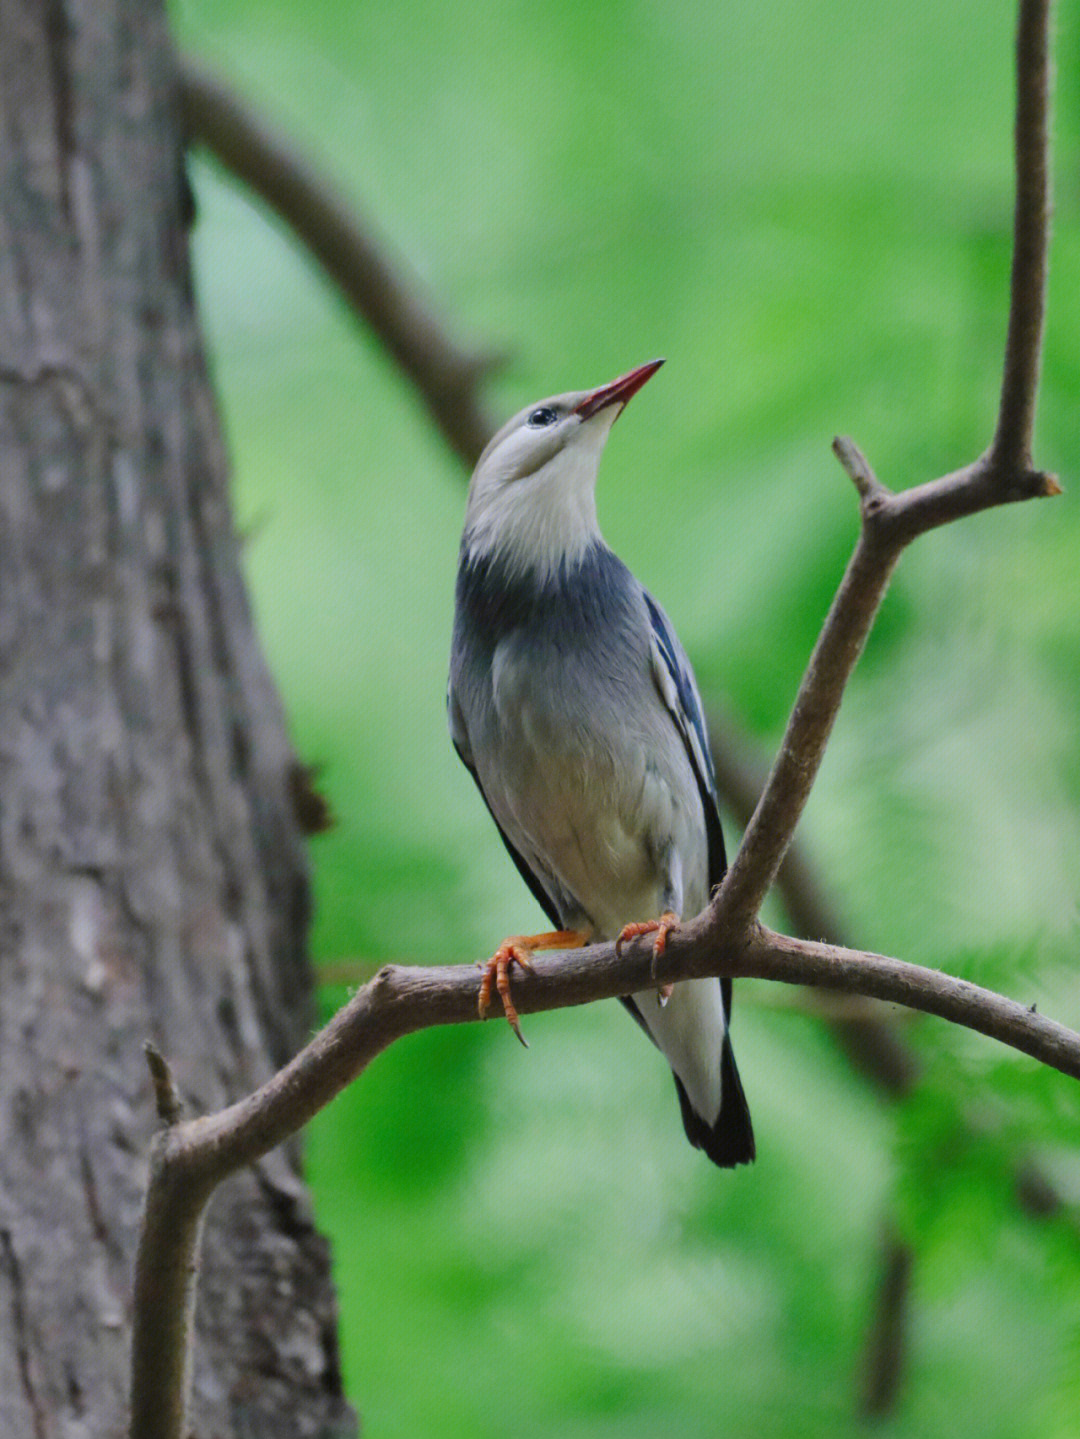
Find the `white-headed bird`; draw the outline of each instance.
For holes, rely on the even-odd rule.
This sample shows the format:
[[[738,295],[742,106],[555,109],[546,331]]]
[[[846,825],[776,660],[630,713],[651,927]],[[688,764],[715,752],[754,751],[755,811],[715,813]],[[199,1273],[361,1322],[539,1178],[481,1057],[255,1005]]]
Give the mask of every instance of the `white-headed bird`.
[[[454,746],[475,780],[513,860],[555,929],[551,934],[512,937],[501,945],[487,966],[479,992],[480,1013],[486,1014],[494,982],[514,1030],[521,1036],[508,975],[514,961],[528,969],[532,951],[653,933],[657,952],[682,916],[703,910],[726,865],[714,775],[700,699],[689,662],[663,610],[604,542],[597,523],[595,488],[599,461],[615,418],[662,363],[655,360],[600,388],[548,398],[517,413],[488,443],[471,478],[460,554],[449,685],[449,719]],[[731,980],[702,979],[637,993],[622,1000],[672,1066],[688,1139],[722,1167],[748,1163],[755,1153],[751,1121],[730,1044]]]

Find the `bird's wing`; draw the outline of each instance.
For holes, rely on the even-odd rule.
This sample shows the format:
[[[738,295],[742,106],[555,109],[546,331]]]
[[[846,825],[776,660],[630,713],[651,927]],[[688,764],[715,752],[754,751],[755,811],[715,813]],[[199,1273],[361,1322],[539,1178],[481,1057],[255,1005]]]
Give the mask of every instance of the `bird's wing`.
[[[690,664],[670,624],[659,605],[645,591],[644,596],[650,619],[653,669],[659,692],[681,735],[696,778],[704,812],[708,850],[708,868],[710,888],[720,883],[727,867],[718,810],[715,777],[701,703]],[[677,1068],[673,1065],[685,1129],[693,1145],[703,1149],[715,1163],[725,1168],[748,1162],[754,1158],[754,1139],[748,1108],[737,1070],[727,1027],[731,1017],[732,979],[720,978],[719,983],[725,1026],[719,1059],[721,1078],[721,1107],[715,1117],[698,1114]],[[649,1029],[632,1000],[624,1002],[645,1029]]]
[[[681,735],[697,781],[705,818],[708,860],[708,881],[711,890],[721,882],[726,872],[726,855],[719,815],[715,776],[701,700],[689,660],[669,620],[657,602],[644,589],[643,594],[650,621],[653,674],[661,696]],[[732,995],[731,980],[725,977],[720,983],[725,1015],[730,1016]]]
[[[513,845],[499,821],[481,783],[477,770],[473,761],[463,717],[450,686],[447,698],[449,724],[452,742],[459,757],[471,775],[513,862],[555,930],[563,928],[562,920],[541,881],[517,848]]]
[[[651,657],[654,677],[660,694],[681,736],[696,779],[704,810],[708,844],[708,881],[711,889],[721,881],[726,870],[726,858],[718,811],[715,775],[701,701],[689,661],[669,621],[661,608],[647,591],[642,591],[650,620]]]

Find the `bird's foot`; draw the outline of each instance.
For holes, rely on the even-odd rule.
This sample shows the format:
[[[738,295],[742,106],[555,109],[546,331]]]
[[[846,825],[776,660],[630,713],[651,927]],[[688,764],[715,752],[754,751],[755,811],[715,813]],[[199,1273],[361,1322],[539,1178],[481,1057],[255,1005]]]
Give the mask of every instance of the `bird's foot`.
[[[657,958],[662,956],[666,948],[668,934],[681,928],[681,920],[673,911],[665,910],[658,919],[631,923],[624,926],[615,942],[616,953],[621,956],[621,948],[624,943],[645,934],[654,933],[652,975],[655,980]],[[672,994],[674,986],[671,982],[657,986],[657,1002],[662,1007],[666,1005]]]
[[[529,936],[516,936],[506,939],[487,962],[478,966],[484,970],[478,997],[478,1011],[481,1019],[486,1019],[490,1003],[493,983],[502,1001],[505,1016],[522,1044],[529,1047],[521,1031],[518,1014],[512,1000],[509,975],[510,968],[515,962],[528,972],[533,969],[530,956],[536,950],[577,948],[587,943],[590,936],[580,931],[565,930]]]

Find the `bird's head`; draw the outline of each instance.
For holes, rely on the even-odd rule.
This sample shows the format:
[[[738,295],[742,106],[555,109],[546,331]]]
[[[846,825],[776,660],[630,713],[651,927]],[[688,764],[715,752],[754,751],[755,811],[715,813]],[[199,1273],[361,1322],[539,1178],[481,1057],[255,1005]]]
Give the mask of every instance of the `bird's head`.
[[[575,566],[599,537],[595,503],[595,484],[600,458],[612,425],[633,394],[657,371],[663,360],[653,360],[597,389],[568,393],[537,402],[520,411],[495,434],[480,457],[470,483],[462,548],[466,560],[491,559],[499,561],[511,574],[532,575],[541,582]]]

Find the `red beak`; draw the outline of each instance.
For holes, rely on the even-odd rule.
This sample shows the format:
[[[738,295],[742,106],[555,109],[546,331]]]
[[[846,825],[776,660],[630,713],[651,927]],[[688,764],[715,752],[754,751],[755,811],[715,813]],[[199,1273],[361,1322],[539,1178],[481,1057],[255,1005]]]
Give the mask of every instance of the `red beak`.
[[[575,412],[583,421],[610,405],[618,404],[621,410],[629,400],[664,363],[663,359],[656,359],[645,364],[589,393],[575,408]]]

